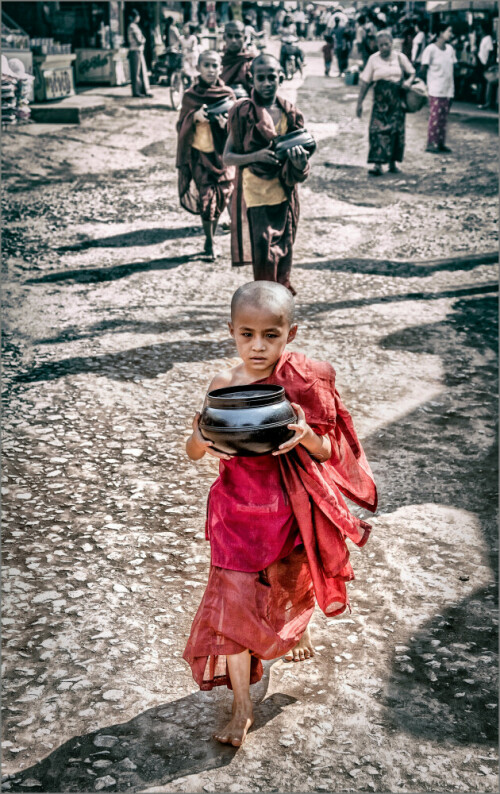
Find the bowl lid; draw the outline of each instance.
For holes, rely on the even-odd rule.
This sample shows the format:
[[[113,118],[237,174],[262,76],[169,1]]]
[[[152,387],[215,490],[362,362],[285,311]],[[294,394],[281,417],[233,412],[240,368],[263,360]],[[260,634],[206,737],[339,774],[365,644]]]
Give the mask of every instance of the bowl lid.
[[[217,408],[227,408],[231,409],[242,408],[252,408],[275,404],[281,402],[286,399],[284,388],[281,386],[268,384],[248,384],[248,385],[229,387],[213,390],[207,394],[207,403],[210,407]]]

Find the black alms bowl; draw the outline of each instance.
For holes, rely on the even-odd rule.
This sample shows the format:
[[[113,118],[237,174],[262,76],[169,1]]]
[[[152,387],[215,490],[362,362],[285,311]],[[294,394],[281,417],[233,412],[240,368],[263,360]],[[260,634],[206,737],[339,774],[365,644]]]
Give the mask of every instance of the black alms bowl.
[[[228,113],[234,104],[234,100],[230,97],[226,97],[206,107],[206,114],[210,120],[210,118],[215,118],[216,116]]]
[[[214,390],[208,393],[206,404],[201,414],[199,426],[202,435],[213,443],[216,450],[238,456],[257,456],[271,453],[295,434],[286,426],[297,421],[297,417],[281,385],[254,385],[230,387]]]
[[[273,141],[274,152],[279,161],[285,161],[289,150],[295,146],[301,145],[306,151],[309,157],[316,151],[316,143],[312,135],[306,129],[302,128],[281,136],[277,136]]]

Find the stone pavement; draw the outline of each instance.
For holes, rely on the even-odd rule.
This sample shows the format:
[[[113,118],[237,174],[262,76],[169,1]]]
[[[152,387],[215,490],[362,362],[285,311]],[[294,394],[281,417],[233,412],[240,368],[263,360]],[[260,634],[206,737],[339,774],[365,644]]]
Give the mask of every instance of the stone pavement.
[[[36,125],[4,135],[4,522],[3,541],[4,791],[362,791],[497,791],[496,592],[495,456],[497,273],[492,254],[496,247],[496,139],[490,127],[450,120],[451,157],[425,154],[425,112],[407,119],[407,153],[401,174],[370,181],[366,175],[367,121],[354,119],[355,92],[335,78],[325,79],[311,44],[305,80],[288,84],[319,144],[310,179],[301,189],[302,210],[295,262],[299,332],[294,348],[335,364],[341,393],[353,414],[380,487],[380,506],[367,547],[351,550],[356,579],[350,588],[352,612],[330,620],[318,612],[313,619],[317,658],[301,664],[266,663],[264,679],[252,689],[258,719],[241,750],[216,745],[210,733],[229,716],[229,692],[198,693],[180,656],[206,579],[209,555],[203,532],[207,491],[217,472],[212,459],[193,464],[184,455],[183,444],[212,372],[235,359],[225,325],[232,290],[252,276],[248,269],[230,270],[228,234],[220,230],[221,259],[203,262],[199,221],[178,208],[174,163],[176,114],[160,107],[138,108],[118,100],[77,126]]]

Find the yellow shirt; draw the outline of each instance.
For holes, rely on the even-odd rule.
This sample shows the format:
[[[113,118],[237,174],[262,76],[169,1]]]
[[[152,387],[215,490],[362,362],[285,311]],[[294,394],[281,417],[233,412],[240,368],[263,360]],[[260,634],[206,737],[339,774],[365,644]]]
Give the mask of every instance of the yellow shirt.
[[[270,180],[264,179],[254,174],[246,167],[242,174],[242,182],[244,199],[247,207],[253,207],[269,205],[277,205],[287,200],[287,197],[280,182],[278,177]],[[286,116],[283,112],[276,128],[276,133],[279,135],[285,134],[287,130],[287,120]]]
[[[201,152],[208,153],[215,152],[214,143],[211,128],[209,122],[195,123],[195,132],[191,146]]]

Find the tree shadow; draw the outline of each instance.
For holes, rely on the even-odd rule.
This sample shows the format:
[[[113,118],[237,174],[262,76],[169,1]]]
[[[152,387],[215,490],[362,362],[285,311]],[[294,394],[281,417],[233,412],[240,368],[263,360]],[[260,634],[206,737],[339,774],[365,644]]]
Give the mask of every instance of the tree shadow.
[[[447,290],[437,291],[433,290],[428,292],[422,291],[410,293],[400,293],[392,295],[384,295],[367,298],[356,298],[333,302],[316,302],[298,307],[298,315],[310,318],[323,313],[338,310],[349,309],[378,304],[393,303],[412,301],[421,301],[438,300],[444,298],[464,297],[484,294],[498,291],[498,284],[490,283],[472,287],[463,287]]]
[[[404,261],[390,260],[377,260],[362,258],[345,258],[306,263],[297,263],[293,266],[297,269],[314,270],[323,270],[335,272],[361,273],[382,276],[412,278],[426,277],[436,272],[443,271],[453,272],[458,271],[470,271],[481,265],[498,263],[498,252],[487,252],[483,254],[470,255],[431,260]]]
[[[92,338],[100,334],[115,333],[128,333],[157,335],[177,331],[185,331],[193,337],[219,330],[227,323],[228,317],[227,312],[218,312],[213,309],[201,306],[194,310],[184,311],[181,316],[175,317],[171,320],[159,321],[130,320],[125,318],[106,320],[91,325],[87,330],[83,331],[77,326],[72,326],[63,330],[56,337],[48,337],[35,340],[35,344],[51,345]]]
[[[200,253],[168,258],[163,258],[115,266],[74,270],[68,270],[47,274],[38,278],[27,279],[27,284],[54,283],[68,281],[85,284],[89,283],[113,281],[127,277],[135,273],[157,270],[169,270],[191,261],[204,258]]]
[[[154,245],[162,243],[168,240],[175,240],[187,237],[201,235],[202,231],[201,227],[187,226],[188,227],[170,228],[156,228],[138,229],[128,232],[97,239],[91,238],[82,240],[72,245],[61,246],[56,249],[59,252],[73,252],[84,251],[94,247],[117,248],[139,246]]]
[[[170,370],[176,362],[191,362],[225,358],[234,355],[234,344],[231,338],[221,341],[181,340],[133,348],[129,350],[93,356],[77,356],[42,364],[14,378],[16,383],[26,383],[55,380],[62,377],[86,373],[93,373],[120,381],[140,381],[154,378]]]
[[[380,344],[384,350],[402,350],[439,355],[444,369],[444,388],[441,394],[369,437],[364,445],[369,459],[375,464],[384,512],[429,502],[472,513],[479,522],[494,579],[498,577],[497,528],[494,516],[498,486],[498,456],[494,428],[497,411],[497,372],[498,304],[496,298],[483,296],[455,301],[451,315],[441,322],[407,328],[385,337]],[[496,707],[497,699],[497,631],[493,621],[496,613],[497,585],[478,586],[472,594],[452,606],[435,604],[438,614],[422,625],[417,633],[405,642],[404,665],[394,659],[385,702],[394,726],[418,736],[461,744],[496,742],[498,733]],[[457,543],[451,526],[448,537],[439,537],[444,549]],[[469,563],[465,548],[464,563],[449,575],[467,574]],[[409,537],[408,542],[423,543],[423,539]]]
[[[38,781],[35,787],[37,791],[52,792],[88,792],[95,789],[98,778],[108,778],[102,787],[107,791],[141,790],[145,787],[166,785],[175,779],[224,767],[230,764],[239,749],[218,743],[211,736],[214,726],[214,705],[222,699],[213,693],[197,692],[167,704],[149,709],[125,723],[108,726],[97,731],[70,739],[37,764],[9,776],[3,790],[24,791],[31,786],[30,779]],[[296,698],[280,693],[273,693],[259,704],[252,732],[257,731],[280,714],[288,706],[296,702]],[[230,719],[229,699],[218,719],[222,725]]]

